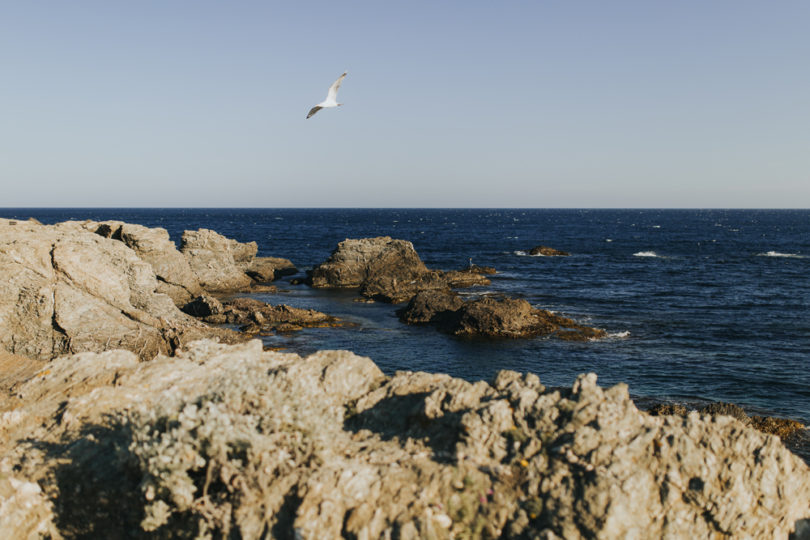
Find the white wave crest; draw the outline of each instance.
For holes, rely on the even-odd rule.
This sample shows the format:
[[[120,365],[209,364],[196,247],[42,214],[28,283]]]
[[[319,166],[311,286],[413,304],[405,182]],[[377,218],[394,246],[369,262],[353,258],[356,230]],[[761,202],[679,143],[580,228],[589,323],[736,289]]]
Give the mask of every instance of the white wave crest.
[[[522,250],[517,250],[513,252],[514,254],[519,256],[538,257],[553,257],[553,255],[546,255],[542,253],[532,254]]]
[[[633,256],[640,257],[651,257],[656,258],[660,257],[656,252],[652,251],[641,251],[633,254]]]
[[[607,332],[604,336],[600,337],[593,337],[588,340],[590,341],[597,341],[607,339],[624,339],[630,336],[630,331],[622,331],[620,332]]]
[[[773,257],[796,258],[806,258],[808,257],[800,254],[784,253],[773,251],[769,251],[765,253],[760,253],[756,256]]]

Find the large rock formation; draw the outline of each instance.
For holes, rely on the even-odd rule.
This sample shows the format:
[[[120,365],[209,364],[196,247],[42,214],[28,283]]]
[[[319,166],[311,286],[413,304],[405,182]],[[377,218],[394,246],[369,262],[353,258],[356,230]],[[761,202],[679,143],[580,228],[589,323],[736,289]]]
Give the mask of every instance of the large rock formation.
[[[411,242],[386,237],[347,239],[340,243],[327,260],[309,272],[309,283],[316,288],[358,288],[360,293],[364,296],[392,303],[406,302],[422,290],[447,290],[451,287],[465,287],[490,283],[480,270],[474,269],[452,272],[429,270],[420,259]]]
[[[0,347],[10,352],[36,358],[48,359],[61,354],[122,348],[133,351],[146,359],[171,350],[182,342],[217,333],[224,338],[235,339],[227,330],[216,331],[179,311],[170,297],[159,292],[159,283],[151,265],[121,241],[109,239],[85,230],[79,223],[45,226],[35,222],[0,219],[0,292]]]
[[[450,289],[490,283],[485,275],[494,273],[494,269],[470,264],[465,270],[447,272],[427,269],[410,242],[383,237],[360,239],[348,239],[340,242],[327,261],[310,271],[309,279],[312,286],[318,288],[357,288],[363,296],[392,303],[411,302],[399,314],[402,321],[413,324],[434,323],[442,331],[457,335],[518,338],[552,334],[563,339],[574,340],[586,340],[602,337],[607,334],[602,330],[582,326],[567,318],[533,308],[524,300],[506,298],[496,299],[488,297],[464,302]]]
[[[157,291],[169,295],[177,306],[182,306],[203,292],[201,285],[191,268],[188,259],[179,252],[164,228],[150,228],[140,225],[114,221],[82,223],[83,228],[91,230],[103,236],[121,241],[135,252],[141,259],[150,264],[158,280]]]
[[[380,275],[390,275],[400,281],[407,281],[419,278],[429,272],[417,254],[411,242],[387,237],[356,239],[347,239],[341,242],[325,262],[310,271],[311,286],[318,288],[361,288],[368,280]]]
[[[411,324],[434,323],[440,331],[459,336],[480,336],[498,338],[526,338],[543,335],[552,335],[561,339],[576,341],[583,341],[603,337],[607,334],[603,330],[580,325],[571,319],[543,310],[534,308],[525,300],[487,296],[465,301],[452,291],[422,291],[411,299],[406,307],[397,311],[401,321]]]
[[[257,251],[256,242],[240,243],[235,240],[227,238],[209,229],[200,229],[196,231],[186,231],[182,234],[180,251],[188,258],[191,268],[205,289],[214,292],[235,291],[248,288],[252,282],[251,278],[245,273]]]
[[[727,416],[652,417],[636,409],[624,384],[602,390],[593,375],[581,375],[570,389],[546,390],[535,375],[501,371],[491,383],[472,383],[439,374],[401,372],[388,379],[370,360],[345,352],[321,352],[304,359],[295,355],[264,352],[258,341],[230,347],[203,341],[176,357],[162,356],[143,364],[128,352],[88,353],[62,358],[15,385],[14,395],[0,394],[0,523],[6,537],[156,537],[395,538],[785,538],[810,515],[810,469],[775,438],[758,432]]]

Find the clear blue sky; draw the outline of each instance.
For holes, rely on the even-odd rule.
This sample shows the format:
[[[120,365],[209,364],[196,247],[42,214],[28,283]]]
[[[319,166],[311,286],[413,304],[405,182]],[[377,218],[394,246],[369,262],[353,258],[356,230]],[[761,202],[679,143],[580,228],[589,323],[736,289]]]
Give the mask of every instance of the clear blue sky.
[[[176,206],[593,207],[810,207],[810,1],[677,1],[367,2],[5,1],[0,8],[0,206]],[[349,70],[338,97],[344,106],[304,119],[309,108],[324,98],[329,85],[343,70]]]

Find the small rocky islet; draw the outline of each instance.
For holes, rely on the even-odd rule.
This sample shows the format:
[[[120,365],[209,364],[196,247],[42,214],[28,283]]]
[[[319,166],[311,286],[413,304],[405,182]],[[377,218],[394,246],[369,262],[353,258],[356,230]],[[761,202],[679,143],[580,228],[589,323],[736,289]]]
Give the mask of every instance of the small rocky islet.
[[[580,375],[570,388],[545,388],[536,375],[501,370],[492,381],[472,383],[442,374],[400,372],[388,377],[370,360],[346,351],[324,351],[308,356],[265,350],[254,336],[343,323],[327,314],[251,299],[251,292],[272,291],[272,281],[298,272],[288,259],[257,257],[256,242],[241,243],[205,229],[183,233],[179,250],[165,230],[118,222],[66,222],[53,225],[0,219],[0,524],[0,533],[9,538],[137,537],[352,538],[622,538],[809,537],[810,528],[810,468],[781,442],[807,429],[790,420],[751,416],[732,404],[714,404],[692,412],[677,404],[652,406],[649,414],[638,409],[623,384],[602,390],[593,374]],[[314,288],[355,288],[360,298],[398,304],[397,313],[404,324],[426,324],[451,335],[528,339],[538,336],[598,342],[604,332],[534,307],[521,299],[495,296],[461,297],[456,289],[486,284],[495,269],[475,266],[449,271],[427,269],[408,241],[381,237],[347,240],[302,280]]]

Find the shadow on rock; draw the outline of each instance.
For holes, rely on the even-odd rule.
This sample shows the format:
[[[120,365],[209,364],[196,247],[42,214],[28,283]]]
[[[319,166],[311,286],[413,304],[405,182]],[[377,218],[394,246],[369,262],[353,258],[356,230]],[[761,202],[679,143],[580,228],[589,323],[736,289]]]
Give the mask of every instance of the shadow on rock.
[[[45,490],[53,504],[55,525],[63,537],[69,539],[92,538],[121,539],[146,538],[145,533],[141,530],[140,522],[143,518],[141,492],[138,488],[141,477],[127,450],[130,439],[130,430],[119,422],[107,426],[89,425],[83,429],[77,438],[60,443],[44,443],[40,441],[26,441],[22,443],[35,451],[43,452],[45,458],[54,463],[48,478],[44,480]]]
[[[465,411],[449,412],[437,417],[432,417],[426,413],[426,400],[430,395],[429,391],[404,395],[394,395],[384,398],[370,408],[358,413],[351,414],[351,409],[344,422],[344,428],[349,431],[358,432],[362,430],[368,430],[377,434],[384,440],[397,440],[405,447],[408,439],[419,440],[433,451],[433,460],[442,463],[455,463],[455,446],[459,439],[458,434],[460,430],[461,419]]]

